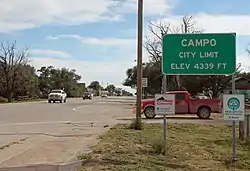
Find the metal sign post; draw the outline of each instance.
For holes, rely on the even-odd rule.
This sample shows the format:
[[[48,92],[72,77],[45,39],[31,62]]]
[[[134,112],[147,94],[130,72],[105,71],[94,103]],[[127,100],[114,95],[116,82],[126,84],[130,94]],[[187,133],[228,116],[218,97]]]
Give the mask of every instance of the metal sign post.
[[[166,149],[166,145],[167,143],[166,139],[167,135],[167,122],[166,117],[167,113],[164,113],[164,123],[163,121],[164,127],[164,149]],[[164,73],[163,80],[163,93],[164,95],[167,91],[167,78],[165,74]]]
[[[236,151],[236,121],[244,121],[245,117],[245,98],[244,94],[236,94],[235,87],[235,75],[232,75],[232,92],[229,94],[223,94],[223,112],[222,110],[223,115],[223,119],[227,121],[232,121],[232,161],[234,165],[236,160],[237,162]]]
[[[233,140],[232,142],[233,146],[232,150],[233,154],[232,159],[232,161],[234,164],[237,159],[236,156],[236,124],[234,120],[232,123],[233,136]],[[235,94],[235,74],[232,74],[232,94]]]
[[[162,115],[163,113],[164,117],[164,148],[166,148],[166,144],[167,130],[167,126],[166,115],[169,114],[174,114],[175,112],[175,95],[173,94],[155,94],[155,114],[158,115]]]

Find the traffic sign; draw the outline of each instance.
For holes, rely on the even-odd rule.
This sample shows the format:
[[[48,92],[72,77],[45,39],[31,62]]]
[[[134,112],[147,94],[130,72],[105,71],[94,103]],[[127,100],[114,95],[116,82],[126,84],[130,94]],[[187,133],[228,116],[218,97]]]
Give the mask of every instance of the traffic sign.
[[[231,74],[235,72],[236,64],[236,33],[216,33],[212,34],[208,33],[209,34],[168,34],[164,35],[163,40],[163,55],[162,70],[164,74],[169,75],[191,75],[195,74],[202,75],[220,75]]]
[[[173,94],[155,94],[155,114],[161,114],[159,115],[168,114],[175,114],[175,95]]]
[[[148,78],[142,78],[142,87],[147,87],[148,85]]]
[[[245,115],[245,99],[244,94],[237,94],[233,95],[229,94],[223,94],[223,116],[224,120],[237,121],[244,121]]]

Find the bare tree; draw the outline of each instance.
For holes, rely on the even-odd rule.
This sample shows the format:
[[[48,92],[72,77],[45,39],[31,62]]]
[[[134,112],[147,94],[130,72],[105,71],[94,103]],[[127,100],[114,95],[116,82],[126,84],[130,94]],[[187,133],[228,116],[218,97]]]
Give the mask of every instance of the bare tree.
[[[161,21],[162,22],[156,23],[150,23],[148,28],[153,37],[147,37],[146,39],[145,46],[144,44],[146,51],[147,51],[152,62],[154,62],[161,66],[162,58],[162,39],[165,34],[181,33],[185,34],[186,33],[200,33],[204,30],[197,29],[194,24],[192,16],[185,16],[181,19],[181,23],[180,26],[175,27],[170,24],[167,24]],[[169,76],[168,79],[168,83],[170,82],[174,82],[176,88],[180,90],[181,85],[180,84],[180,77],[181,76],[178,75],[174,76]]]
[[[8,99],[8,103],[12,101],[13,95],[18,87],[18,86],[22,84],[22,79],[21,79],[23,72],[22,70],[23,66],[27,65],[28,61],[27,52],[28,48],[24,48],[23,50],[19,51],[16,46],[16,42],[12,42],[12,43],[7,42],[3,43],[2,41],[0,49],[0,86],[2,87],[3,91]]]
[[[246,50],[249,56],[250,56],[250,45],[249,45]]]

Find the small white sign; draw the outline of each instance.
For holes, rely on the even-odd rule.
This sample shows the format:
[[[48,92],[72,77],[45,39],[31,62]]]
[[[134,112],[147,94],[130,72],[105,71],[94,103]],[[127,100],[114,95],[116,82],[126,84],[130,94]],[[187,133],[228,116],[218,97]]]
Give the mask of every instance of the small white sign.
[[[148,85],[148,78],[142,78],[142,87],[147,87]]]
[[[175,114],[175,95],[173,94],[155,94],[155,113],[156,115],[171,114]]]
[[[223,118],[224,120],[233,121],[244,121],[245,115],[245,98],[244,94],[223,94],[223,109],[222,114],[223,112]]]

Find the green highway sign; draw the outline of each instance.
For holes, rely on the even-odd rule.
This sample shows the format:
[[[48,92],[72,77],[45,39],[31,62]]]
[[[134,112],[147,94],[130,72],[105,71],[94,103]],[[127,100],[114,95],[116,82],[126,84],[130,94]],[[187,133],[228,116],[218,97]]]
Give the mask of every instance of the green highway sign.
[[[195,75],[193,74],[202,75],[220,75],[233,74],[236,69],[236,33],[214,33],[204,34],[168,34],[164,35],[163,40],[163,44],[162,51],[163,55],[162,64],[162,70],[164,74],[169,75]]]

